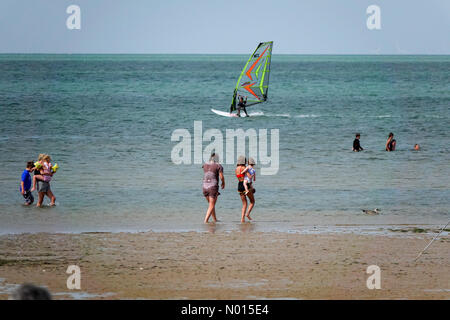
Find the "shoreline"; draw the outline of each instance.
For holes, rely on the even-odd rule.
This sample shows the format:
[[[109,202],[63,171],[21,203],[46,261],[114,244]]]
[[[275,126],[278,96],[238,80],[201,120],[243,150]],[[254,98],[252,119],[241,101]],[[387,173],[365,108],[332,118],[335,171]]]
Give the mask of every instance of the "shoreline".
[[[426,236],[432,235],[440,231],[446,224],[441,225],[436,223],[426,224],[421,223],[415,224],[410,223],[400,224],[341,224],[319,225],[314,224],[302,225],[297,223],[283,222],[273,222],[257,221],[241,223],[237,221],[235,222],[224,222],[220,221],[217,223],[211,223],[206,224],[200,223],[195,227],[177,228],[169,228],[161,227],[138,230],[133,228],[129,229],[122,229],[110,230],[106,229],[69,231],[46,231],[42,230],[34,231],[0,232],[0,237],[11,235],[32,235],[37,234],[60,235],[103,234],[114,234],[127,233],[131,234],[150,233],[187,233],[191,232],[198,233],[216,233],[245,232],[267,233],[310,234],[344,234],[367,235],[396,236]],[[450,233],[450,227],[442,231],[442,236],[448,236]]]
[[[344,234],[311,234],[231,231],[212,233],[205,232],[167,233],[144,232],[140,233],[28,234],[0,236],[0,299],[8,299],[8,294],[17,284],[29,282],[48,287],[56,299],[393,299],[450,299],[450,284],[447,280],[450,263],[448,253],[450,239],[447,232],[439,237],[417,262],[412,261],[432,238],[434,234],[422,233],[420,237]],[[370,265],[378,265],[381,270],[381,290],[369,290],[366,286],[367,277],[366,268]],[[68,265],[79,265],[81,269],[81,290],[69,290],[66,286]]]

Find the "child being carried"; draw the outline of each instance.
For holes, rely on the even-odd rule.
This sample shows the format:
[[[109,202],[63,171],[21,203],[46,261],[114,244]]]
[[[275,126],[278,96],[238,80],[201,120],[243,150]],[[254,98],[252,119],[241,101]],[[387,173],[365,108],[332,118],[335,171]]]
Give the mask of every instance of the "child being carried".
[[[249,184],[251,188],[251,186],[253,181],[256,181],[256,171],[254,168],[255,163],[253,159],[251,157],[249,160],[249,164],[243,171],[244,175],[245,173],[244,182],[244,186],[245,190],[244,195],[247,195],[249,191]]]

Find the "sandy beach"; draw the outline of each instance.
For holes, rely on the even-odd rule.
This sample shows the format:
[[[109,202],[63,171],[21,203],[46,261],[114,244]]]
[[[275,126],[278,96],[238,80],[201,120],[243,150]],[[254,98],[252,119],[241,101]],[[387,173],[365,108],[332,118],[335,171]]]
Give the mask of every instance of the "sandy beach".
[[[410,232],[405,232],[400,236],[394,232],[390,235],[326,234],[301,234],[246,232],[245,227],[239,232],[138,233],[30,234],[0,236],[0,299],[7,299],[9,294],[19,283],[30,282],[48,287],[56,299],[292,299],[450,299],[449,254],[449,238],[447,234],[437,239],[417,263],[412,261],[433,236],[432,232],[418,236]],[[367,278],[366,269],[368,265],[378,265],[381,269],[381,290],[369,290],[366,285]],[[69,290],[66,286],[67,277],[66,270],[69,265],[78,265],[81,269],[81,290]]]

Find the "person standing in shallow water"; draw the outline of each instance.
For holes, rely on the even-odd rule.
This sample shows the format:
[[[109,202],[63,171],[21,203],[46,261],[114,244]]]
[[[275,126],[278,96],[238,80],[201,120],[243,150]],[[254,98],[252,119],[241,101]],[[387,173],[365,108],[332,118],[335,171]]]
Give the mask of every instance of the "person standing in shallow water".
[[[217,222],[216,214],[215,209],[215,205],[219,194],[219,176],[221,181],[221,188],[224,189],[225,187],[225,181],[223,173],[223,167],[219,163],[219,157],[217,154],[213,153],[210,158],[209,162],[204,164],[202,167],[204,172],[203,183],[203,193],[209,205],[204,221],[204,223],[208,223],[211,216],[214,222]]]
[[[245,189],[244,184],[246,164],[246,158],[243,156],[239,156],[236,169],[235,168],[235,173],[238,180],[238,192],[240,196],[242,203],[241,219],[241,223],[245,223],[245,217],[252,221],[250,214],[255,204],[255,200],[254,195],[255,190],[251,184],[248,185],[249,192],[245,195]],[[255,161],[250,157],[249,163],[255,165]],[[250,201],[250,205],[248,206],[247,197]],[[247,205],[249,210],[247,212]]]
[[[364,150],[360,145],[360,140],[359,142],[360,136],[360,135],[361,134],[357,133],[354,140],[353,144],[353,148],[351,149],[355,152],[358,152]]]
[[[396,145],[396,140],[394,138],[394,134],[391,132],[388,137],[385,148],[387,149],[385,150],[389,152],[391,151],[395,151]]]

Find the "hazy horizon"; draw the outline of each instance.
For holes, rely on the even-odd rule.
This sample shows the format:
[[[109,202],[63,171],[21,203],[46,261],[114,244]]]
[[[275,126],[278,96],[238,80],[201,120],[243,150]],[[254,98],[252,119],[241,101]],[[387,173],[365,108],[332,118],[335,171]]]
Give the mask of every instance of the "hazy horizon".
[[[137,0],[130,3],[119,1],[112,3],[105,0],[57,0],[42,1],[18,0],[3,0],[0,5],[0,53],[13,54],[207,54],[249,54],[261,41],[274,41],[273,54],[329,55],[450,55],[450,0],[432,0],[425,2],[418,0],[399,0],[394,2],[385,0],[304,1],[284,0],[277,1],[261,0],[258,5],[237,0],[218,2],[203,0],[184,1],[180,0],[156,1]],[[370,15],[366,11],[370,5],[377,5],[380,9],[381,29],[369,31],[367,20]],[[71,13],[66,12],[70,5],[80,6],[80,30],[70,30],[66,24]]]

